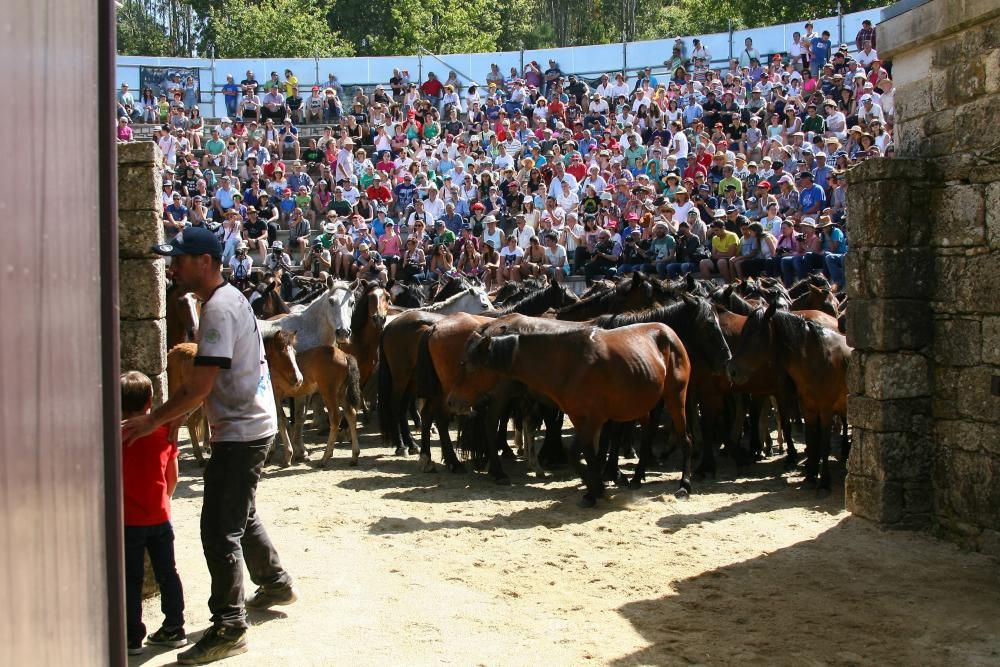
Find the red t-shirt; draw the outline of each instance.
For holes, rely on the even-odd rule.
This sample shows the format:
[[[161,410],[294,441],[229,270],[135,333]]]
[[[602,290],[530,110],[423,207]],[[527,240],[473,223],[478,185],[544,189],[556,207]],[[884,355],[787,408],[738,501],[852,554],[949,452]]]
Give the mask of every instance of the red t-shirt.
[[[421,91],[427,95],[432,96],[440,96],[443,90],[443,84],[437,79],[429,79],[420,86]]]
[[[130,447],[124,447],[122,460],[124,500],[124,524],[128,526],[146,526],[163,524],[170,519],[170,504],[167,489],[166,473],[167,465],[179,455],[176,444],[169,441],[167,427],[163,426],[152,433],[135,441]]]

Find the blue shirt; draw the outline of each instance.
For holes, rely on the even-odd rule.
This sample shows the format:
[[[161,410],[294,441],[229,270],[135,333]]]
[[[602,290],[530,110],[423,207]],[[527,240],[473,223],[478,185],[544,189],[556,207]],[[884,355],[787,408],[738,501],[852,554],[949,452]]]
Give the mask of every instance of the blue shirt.
[[[824,252],[833,252],[836,254],[843,254],[847,252],[847,245],[845,237],[842,231],[838,227],[829,227],[825,233],[821,235],[821,247]],[[836,251],[831,250],[829,242],[831,240],[838,242],[838,247]]]
[[[799,195],[800,204],[803,212],[807,212],[811,208],[818,203],[821,209],[825,201],[825,193],[823,189],[814,183],[811,187],[800,190]]]
[[[816,62],[821,66],[825,64],[829,59],[831,49],[832,45],[830,40],[819,37],[816,37],[811,40],[811,48],[814,62]]]

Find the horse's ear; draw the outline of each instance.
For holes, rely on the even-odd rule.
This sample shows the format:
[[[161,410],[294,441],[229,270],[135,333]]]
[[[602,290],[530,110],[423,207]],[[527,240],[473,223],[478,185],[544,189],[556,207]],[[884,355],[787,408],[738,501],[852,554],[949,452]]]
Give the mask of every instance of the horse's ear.
[[[808,283],[808,288],[811,292],[818,295],[822,295],[824,291],[823,288],[812,283]]]
[[[697,286],[696,281],[692,273],[688,272],[685,278],[685,284],[689,290],[695,290]]]
[[[688,306],[697,305],[698,301],[696,297],[691,294],[686,292],[682,292],[681,296],[682,299]]]
[[[769,320],[775,313],[777,309],[777,303],[773,302],[769,304],[764,313],[764,321]]]
[[[722,296],[725,298],[729,298],[732,294],[734,289],[734,284],[730,284],[725,286],[722,292]]]
[[[332,275],[328,275],[326,280],[326,284],[327,288],[328,289],[332,288],[334,283],[334,279]]]

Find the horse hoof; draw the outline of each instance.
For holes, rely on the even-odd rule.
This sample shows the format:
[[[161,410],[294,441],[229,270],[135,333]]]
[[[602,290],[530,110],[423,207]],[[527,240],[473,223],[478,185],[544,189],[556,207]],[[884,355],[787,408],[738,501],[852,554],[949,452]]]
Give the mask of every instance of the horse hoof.
[[[548,478],[548,475],[543,471],[540,470],[535,472],[535,477],[540,480],[544,480]]]
[[[358,466],[359,462],[358,458],[353,458],[349,461],[349,465],[353,467]]]
[[[328,459],[324,458],[314,464],[315,467],[319,469],[323,469],[327,467],[328,463]]]
[[[513,461],[517,458],[514,452],[510,448],[505,448],[501,453],[501,458],[505,460],[509,460]]]
[[[784,464],[784,470],[791,470],[795,468],[797,464],[797,456],[789,454],[785,457]]]
[[[396,456],[402,456],[406,455],[406,450],[401,446],[397,447],[396,448],[394,454]]]
[[[689,499],[690,492],[687,488],[681,487],[675,491],[674,495],[676,499],[681,500],[685,500]]]
[[[419,454],[419,448],[415,446],[410,446],[407,451],[408,451],[408,454],[413,455]]]
[[[619,473],[617,477],[614,481],[616,487],[622,489],[627,488],[631,485],[628,479],[624,474]]]
[[[596,506],[597,502],[595,498],[589,493],[583,496],[577,503],[578,507],[585,508],[592,508]]]

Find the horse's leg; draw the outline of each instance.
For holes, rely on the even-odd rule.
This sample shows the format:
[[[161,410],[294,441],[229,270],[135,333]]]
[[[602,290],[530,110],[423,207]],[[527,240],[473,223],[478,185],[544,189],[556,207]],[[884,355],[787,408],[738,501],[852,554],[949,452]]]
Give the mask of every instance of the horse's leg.
[[[598,453],[601,428],[600,424],[585,424],[577,425],[577,440],[583,451],[585,462],[582,472],[582,478],[587,490],[579,503],[581,507],[595,507],[597,501],[604,493],[604,488],[598,464]]]
[[[715,454],[720,440],[719,433],[722,427],[723,413],[721,396],[715,395],[705,392],[701,400],[701,415],[700,419],[702,427],[702,455],[695,473],[695,478],[700,481],[710,474],[714,479],[717,467]]]
[[[443,462],[451,472],[456,473],[465,472],[465,467],[456,455],[449,431],[451,417],[445,409],[439,407],[435,421],[439,435],[439,441],[442,452],[442,458]],[[442,403],[442,399],[432,399]]]
[[[549,467],[567,462],[562,438],[562,428],[563,416],[560,410],[550,407],[543,407],[543,415],[546,431],[543,445],[540,452],[546,454],[543,458]]]
[[[546,474],[541,466],[538,458],[539,448],[536,443],[536,424],[534,423],[532,415],[528,412],[523,412],[521,420],[521,427],[522,439],[528,464],[530,468],[534,471],[537,478],[542,479],[546,479]]]
[[[204,466],[205,462],[199,441],[203,438],[202,431],[202,408],[200,407],[195,409],[189,416],[186,422],[192,445],[192,451],[197,461],[199,466]]]
[[[806,446],[805,480],[807,485],[811,486],[816,483],[819,470],[819,448],[820,428],[818,416],[814,415],[804,416],[804,427]]]
[[[683,462],[682,473],[678,488],[674,495],[679,499],[684,499],[688,498],[692,490],[693,443],[687,432],[685,404],[685,392],[672,391],[669,386],[663,395],[663,406],[671,419],[673,430],[683,447]]]
[[[601,429],[601,433],[599,438],[598,459],[602,464],[602,480],[617,483],[620,473],[618,465],[619,458],[618,443],[617,439],[613,437],[612,433],[614,426],[613,422],[609,422]]]
[[[783,416],[783,411],[776,397],[770,396],[770,404],[774,411],[776,430],[776,441],[774,451],[778,454],[785,453],[785,444],[786,438],[784,426],[785,424]]]
[[[412,396],[408,398],[409,404],[409,409],[412,415],[415,426],[423,432],[425,418],[422,409],[418,408],[416,400]],[[409,426],[404,417],[403,437],[407,444],[407,449],[409,454],[418,454],[420,451],[417,446],[410,433]],[[427,425],[429,435],[430,424]]]
[[[293,439],[295,435],[295,400],[290,398],[292,406],[291,415],[292,420],[291,427],[291,432],[289,432],[289,420],[284,413],[283,406],[278,405],[279,421],[282,438],[282,452],[278,455],[277,464],[281,467],[287,467],[291,463],[293,448]]]
[[[641,430],[639,458],[632,478],[629,482],[629,488],[635,490],[641,488],[649,461],[652,457],[652,440],[663,411],[663,403],[658,403],[646,419],[639,422]]]
[[[324,434],[326,424],[322,418],[324,413],[328,411],[324,402],[324,398],[318,393],[314,393],[309,401],[309,407],[312,411],[311,428],[317,431],[320,435]],[[328,415],[326,422],[332,423],[332,416]]]
[[[294,433],[292,439],[291,463],[301,460],[307,460],[308,456],[304,444],[304,439],[303,435],[305,415],[306,408],[309,401],[309,397],[293,398],[293,413],[295,416]]]
[[[432,400],[426,400],[420,410],[421,422],[421,442],[419,452],[418,464],[421,472],[436,472],[431,456],[431,447],[430,443],[431,433],[431,427],[434,421],[434,415],[432,411],[434,407]]]
[[[832,432],[832,415],[828,413],[819,415],[817,419],[818,425],[817,443],[818,447],[819,479],[818,490],[821,495],[828,495],[831,490],[831,484],[829,466],[829,460]]]
[[[851,444],[850,435],[846,415],[837,415],[841,423],[841,459],[845,467],[846,467],[850,452]]]
[[[337,438],[340,424],[340,413],[337,391],[329,391],[324,392],[323,399],[328,415],[329,429],[328,437],[325,449],[321,459],[318,464],[318,467],[325,467],[331,458]],[[356,460],[352,464],[356,464]]]
[[[344,411],[350,435],[352,448],[352,456],[349,465],[354,466],[358,465],[360,453],[359,443],[357,431],[357,409],[344,400]]]

